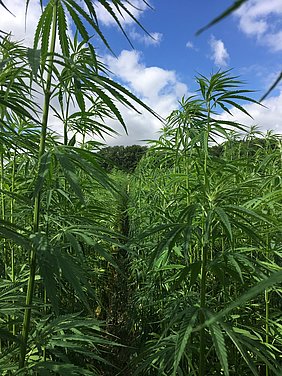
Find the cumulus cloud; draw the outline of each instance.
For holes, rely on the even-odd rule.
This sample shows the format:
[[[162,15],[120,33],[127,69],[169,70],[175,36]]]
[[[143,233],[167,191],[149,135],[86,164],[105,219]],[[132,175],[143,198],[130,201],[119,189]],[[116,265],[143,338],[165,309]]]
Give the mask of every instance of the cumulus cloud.
[[[188,89],[186,85],[180,81],[174,71],[166,70],[159,67],[147,67],[142,61],[142,55],[137,51],[131,51],[123,50],[117,59],[108,55],[105,60],[109,68],[116,78],[156,112],[164,118],[169,115],[171,111],[177,108],[178,100],[184,95],[188,93]],[[128,132],[129,136],[122,136],[116,139],[107,139],[108,144],[125,144],[140,143],[141,140],[158,138],[158,132],[162,125],[159,120],[139,106],[136,107],[143,113],[141,115],[127,108],[120,107],[121,112],[128,127]],[[110,125],[120,131],[121,129],[116,122],[110,121]]]
[[[212,54],[211,54],[210,58],[214,61],[214,64],[220,67],[226,67],[228,64],[229,59],[229,55],[222,40],[218,40],[212,35],[209,42],[211,49]]]
[[[135,31],[136,30],[131,30],[129,33],[130,38],[133,40],[137,41],[146,45],[147,46],[151,46],[149,45],[156,46],[160,45],[161,42],[163,37],[163,34],[158,32],[151,32],[150,35],[146,34],[142,34]]]
[[[281,22],[282,10],[282,0],[249,0],[235,12],[235,16],[239,19],[239,29],[247,35],[255,38],[260,44],[268,46],[273,52],[282,51],[282,26]]]
[[[25,45],[30,46],[33,44],[33,38],[36,26],[40,16],[41,12],[40,0],[31,0],[29,5],[26,22],[26,29],[25,26],[25,12],[26,6],[25,1],[21,0],[14,0],[6,3],[7,7],[13,14],[8,13],[4,8],[1,8],[1,22],[0,29],[8,33],[11,33],[13,40],[22,41]]]

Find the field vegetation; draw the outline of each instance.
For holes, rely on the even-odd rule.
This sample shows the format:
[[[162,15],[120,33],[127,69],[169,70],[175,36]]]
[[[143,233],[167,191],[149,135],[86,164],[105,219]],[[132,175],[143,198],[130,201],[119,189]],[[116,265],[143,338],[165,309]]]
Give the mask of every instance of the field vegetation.
[[[72,0],[51,0],[45,3],[35,34],[33,48],[27,48],[1,31],[0,48],[0,272],[0,375],[143,375],[190,376],[229,375],[282,376],[281,270],[282,260],[281,204],[282,192],[282,137],[269,132],[263,136],[254,128],[222,119],[234,107],[246,113],[243,103],[256,102],[252,95],[230,71],[195,77],[199,88],[194,97],[182,98],[179,107],[164,121],[160,140],[150,142],[147,148],[138,146],[105,148],[92,137],[115,132],[105,124],[113,117],[126,129],[117,104],[154,112],[126,89],[108,77],[106,68],[99,60],[89,38],[93,31],[110,48],[100,29],[92,2],[84,0],[82,6]],[[133,18],[123,1],[99,1],[120,27],[118,15],[121,10]],[[75,36],[71,39],[68,33],[66,14],[74,22]],[[57,134],[51,127],[51,111],[62,126]]]

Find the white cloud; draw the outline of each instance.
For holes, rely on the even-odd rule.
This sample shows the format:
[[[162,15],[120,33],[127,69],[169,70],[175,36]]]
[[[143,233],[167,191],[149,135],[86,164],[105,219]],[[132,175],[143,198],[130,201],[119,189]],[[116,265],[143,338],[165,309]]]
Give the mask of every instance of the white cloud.
[[[29,6],[27,15],[26,26],[25,30],[25,16],[26,2],[22,0],[14,0],[9,2],[5,2],[8,8],[14,15],[14,16],[1,7],[1,20],[0,29],[4,31],[10,33],[11,31],[13,40],[22,41],[25,45],[30,46],[33,44],[33,39],[34,33],[41,13],[40,0],[31,0]]]
[[[210,40],[209,42],[212,52],[211,58],[214,62],[214,64],[220,67],[225,67],[228,65],[229,55],[222,40],[218,40],[212,35]]]
[[[163,34],[158,32],[151,32],[150,35],[144,34],[139,33],[134,30],[133,30],[129,32],[129,35],[132,40],[135,40],[141,43],[143,43],[147,46],[151,45],[155,46],[160,45],[161,42],[163,37]]]
[[[123,83],[137,96],[148,105],[156,112],[164,118],[169,115],[171,111],[178,107],[178,101],[183,95],[188,93],[187,86],[178,79],[175,72],[163,69],[159,67],[148,67],[141,62],[141,54],[137,51],[131,51],[123,50],[117,59],[109,55],[104,59],[108,65],[110,70],[114,73],[117,79]],[[158,132],[162,125],[160,121],[138,105],[137,108],[143,113],[141,115],[127,108],[120,107],[122,115],[127,125],[129,136],[121,136],[116,139],[107,139],[108,144],[125,144],[140,143],[140,140],[158,138]],[[121,127],[114,120],[106,123],[112,126],[117,130],[121,132]]]
[[[282,0],[249,0],[234,13],[239,19],[239,29],[247,35],[251,37],[255,37],[260,44],[268,46],[274,52],[282,50],[282,26],[281,22],[282,10]]]
[[[129,2],[124,2],[125,6],[132,15],[137,19],[139,19],[143,12],[150,9],[143,0],[132,0]],[[116,25],[116,21],[114,19],[106,9],[99,3],[95,3],[95,10],[98,18],[100,22],[107,26],[111,26]],[[123,26],[135,23],[135,22],[129,14],[120,8],[120,14],[112,2],[111,6],[113,10],[116,14],[120,22]]]
[[[141,61],[141,53],[133,49],[133,51],[123,50],[118,58],[107,56],[106,61],[111,71],[120,79],[129,85],[134,92],[142,97],[155,101],[164,95],[173,94],[177,94],[176,91],[180,83],[177,78],[175,71],[165,70],[159,67],[146,67]],[[186,90],[186,85],[182,84],[182,88]]]

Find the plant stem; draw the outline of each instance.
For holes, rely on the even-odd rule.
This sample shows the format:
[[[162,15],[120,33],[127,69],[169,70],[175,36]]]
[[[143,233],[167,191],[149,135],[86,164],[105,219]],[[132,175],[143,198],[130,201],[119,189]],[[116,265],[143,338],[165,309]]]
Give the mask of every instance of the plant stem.
[[[4,152],[1,152],[1,165],[0,163],[1,173],[0,185],[1,191],[1,219],[4,220],[5,220],[5,198],[3,190],[4,188]],[[3,239],[3,252],[5,269],[4,272],[5,278],[6,276],[6,241],[7,240]],[[0,350],[2,353],[2,340],[0,337]]]
[[[265,333],[266,331],[265,337],[265,341],[267,345],[269,342],[269,312],[270,300],[269,291],[267,288],[265,291]],[[266,252],[267,256],[268,261],[269,259],[270,248],[269,235],[267,235],[267,250]],[[265,376],[269,376],[269,368],[267,364],[265,366]]]
[[[205,321],[205,316],[204,311],[206,303],[206,271],[207,261],[208,247],[206,243],[202,248],[202,253],[201,257],[202,259],[201,272],[200,295],[200,306],[202,310],[201,313],[200,317],[200,321],[201,325],[203,325]],[[205,340],[205,329],[203,326],[200,331],[200,343],[199,376],[205,376],[206,363]]]
[[[1,152],[1,178],[0,182],[1,194],[1,219],[4,220],[5,220],[6,215],[5,212],[5,203],[4,184],[4,152]],[[6,278],[7,267],[6,262],[7,258],[6,251],[6,241],[7,240],[3,239],[3,252],[5,267],[4,273]]]
[[[46,138],[51,94],[52,74],[54,61],[54,57],[57,27],[57,1],[54,1],[53,12],[53,19],[51,36],[50,51],[49,50],[50,59],[47,63],[47,68],[46,87],[44,93],[44,100],[42,120],[40,141],[38,157],[38,168],[39,168],[43,154],[45,153]],[[19,365],[19,369],[24,368],[26,355],[29,330],[30,326],[31,312],[31,307],[33,298],[36,270],[37,266],[36,255],[36,250],[33,246],[30,253],[30,270],[27,290],[26,299],[26,306],[24,316],[22,334],[22,342]],[[39,232],[40,226],[40,211],[41,207],[40,203],[41,193],[40,191],[36,194],[34,204],[33,229],[35,234]]]
[[[205,318],[205,314],[204,312],[206,304],[206,282],[207,266],[208,248],[208,244],[206,239],[209,239],[209,234],[205,234],[205,224],[203,220],[202,229],[202,236],[204,237],[202,240],[201,265],[201,272],[200,295],[200,303],[201,311],[200,322],[202,326],[200,333],[200,357],[199,372],[199,376],[205,376],[206,363],[205,342],[205,330],[204,326]],[[207,177],[207,162],[209,154],[208,149],[208,145],[210,130],[210,115],[211,111],[210,106],[210,98],[207,98],[207,123],[206,138],[204,142],[204,183],[205,193],[208,194],[209,190],[209,183]]]
[[[12,283],[15,283],[15,247],[12,243],[11,246],[11,277]],[[11,193],[14,193],[15,186],[15,182],[16,162],[16,150],[14,150],[13,161],[12,173],[11,182]],[[10,222],[13,223],[14,219],[14,199],[15,198],[11,197],[10,208]],[[16,326],[13,322],[12,329],[13,335],[16,335]],[[12,315],[12,321],[15,322],[15,315]]]

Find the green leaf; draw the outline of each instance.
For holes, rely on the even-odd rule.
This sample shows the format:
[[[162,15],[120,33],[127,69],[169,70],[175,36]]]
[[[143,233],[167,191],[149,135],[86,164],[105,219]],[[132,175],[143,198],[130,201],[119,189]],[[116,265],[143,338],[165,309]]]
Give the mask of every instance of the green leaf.
[[[222,225],[225,230],[225,231],[231,242],[232,242],[233,238],[232,230],[228,215],[226,213],[222,208],[218,207],[216,207],[215,209],[214,207],[214,212],[217,214]]]
[[[70,54],[69,49],[69,45],[68,36],[67,34],[68,28],[67,24],[64,10],[61,3],[59,1],[58,3],[57,13],[58,23],[58,32],[59,34],[60,44],[64,58],[68,58]]]
[[[222,368],[224,372],[224,375],[228,376],[229,374],[229,370],[227,353],[227,349],[225,344],[223,332],[218,324],[214,322],[213,324],[209,326],[209,330],[210,330],[213,342],[216,352],[218,358],[220,362]],[[212,317],[212,315],[208,313],[208,317]]]
[[[221,311],[217,313],[210,319],[206,320],[205,325],[209,326],[216,322],[222,320],[220,319],[229,314],[232,310],[239,307],[267,289],[273,286],[278,283],[282,283],[282,269],[280,271],[273,273],[267,278],[264,279],[254,286],[250,288],[243,294],[237,299],[231,303],[225,308]]]
[[[234,331],[227,324],[223,323],[221,323],[221,327],[222,326],[229,337],[239,351],[247,365],[251,371],[255,376],[259,376],[256,366],[252,358],[246,348],[245,350],[244,347],[240,341],[240,340]]]
[[[19,337],[14,335],[8,330],[4,328],[0,328],[0,338],[5,340],[15,342],[19,344],[21,344],[21,341]]]
[[[41,50],[36,49],[32,48],[28,48],[27,51],[27,56],[29,64],[32,70],[32,73],[35,79],[37,78],[39,67],[40,69],[41,57]]]
[[[45,152],[40,159],[39,163],[39,167],[36,182],[35,180],[35,185],[33,193],[33,197],[36,197],[40,191],[41,191],[47,176],[50,170],[51,166],[51,153],[49,152]]]
[[[3,7],[11,14],[15,17],[15,15],[7,8],[2,0],[0,0],[0,5]]]
[[[26,231],[20,227],[15,225],[15,224],[8,222],[9,221],[0,220],[0,234],[3,238],[8,239],[22,247],[26,249],[30,249],[31,245],[30,241],[29,241],[28,237],[19,232],[19,231],[24,232],[22,231]]]
[[[67,153],[64,152],[64,149],[56,149],[54,153],[54,154],[61,166],[64,174],[68,182],[75,193],[82,203],[84,203],[84,197],[80,184],[78,177],[75,171],[75,167],[72,161],[69,157]]]
[[[49,43],[51,31],[52,22],[56,22],[53,19],[53,6],[52,2],[49,2],[45,8],[43,13],[42,14],[42,24],[39,20],[39,25],[41,26],[41,30],[39,30],[41,37],[41,51],[42,55],[41,60],[42,58],[42,65],[45,62],[48,54]],[[35,48],[38,46],[36,45],[33,47]]]
[[[178,373],[178,367],[182,357],[183,357],[186,348],[194,327],[194,325],[197,319],[199,311],[199,308],[196,308],[192,307],[191,309],[187,311],[183,320],[184,321],[178,333],[177,334],[177,338],[175,346],[175,353],[173,367],[173,371],[172,376],[176,376]]]
[[[278,76],[277,78],[267,91],[260,99],[260,103],[261,102],[269,95],[282,79],[282,71]]]
[[[198,30],[196,34],[197,35],[201,34],[201,33],[209,28],[222,20],[231,14],[240,7],[248,0],[235,0],[234,3],[218,16],[215,18],[205,26]]]

